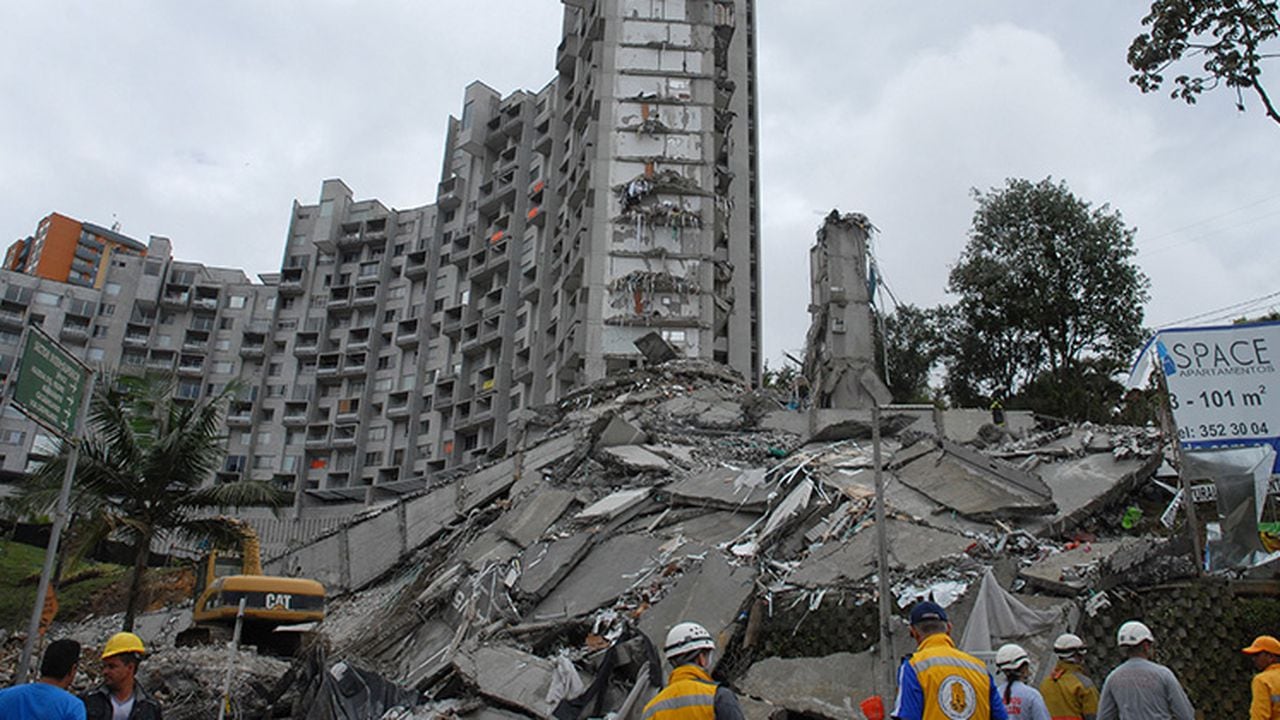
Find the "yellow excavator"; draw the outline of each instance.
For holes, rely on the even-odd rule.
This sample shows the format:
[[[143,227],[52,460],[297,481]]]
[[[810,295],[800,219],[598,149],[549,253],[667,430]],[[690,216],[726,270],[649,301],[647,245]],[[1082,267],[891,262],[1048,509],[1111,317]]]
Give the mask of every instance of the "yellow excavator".
[[[180,633],[175,640],[178,646],[207,644],[231,639],[242,599],[246,600],[242,630],[242,642],[272,653],[291,654],[298,649],[308,624],[323,620],[325,611],[325,588],[320,582],[310,579],[265,575],[262,570],[259,538],[250,525],[234,519],[243,537],[239,562],[230,564],[215,551],[208,553],[198,566],[191,627]]]

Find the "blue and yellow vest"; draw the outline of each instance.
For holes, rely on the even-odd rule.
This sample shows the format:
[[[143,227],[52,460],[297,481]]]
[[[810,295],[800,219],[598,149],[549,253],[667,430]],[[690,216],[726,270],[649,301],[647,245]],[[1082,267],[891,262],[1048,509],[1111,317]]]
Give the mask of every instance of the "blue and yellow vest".
[[[892,716],[906,720],[1007,720],[1007,714],[985,665],[974,657],[957,649],[949,635],[939,633],[921,640],[916,652],[904,661],[899,671],[899,694]]]

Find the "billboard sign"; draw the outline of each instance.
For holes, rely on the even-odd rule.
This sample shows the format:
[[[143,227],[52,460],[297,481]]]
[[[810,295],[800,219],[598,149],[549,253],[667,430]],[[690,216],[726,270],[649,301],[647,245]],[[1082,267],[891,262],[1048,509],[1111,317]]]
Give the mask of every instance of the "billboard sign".
[[[69,438],[74,434],[77,418],[90,377],[90,370],[45,333],[34,326],[28,329],[17,380],[14,386],[13,403],[31,419],[64,438]]]
[[[1269,322],[1223,326],[1161,330],[1143,352],[1153,351],[1157,370],[1164,374],[1169,392],[1169,398],[1181,445],[1186,451],[1269,445],[1280,450],[1280,323]]]

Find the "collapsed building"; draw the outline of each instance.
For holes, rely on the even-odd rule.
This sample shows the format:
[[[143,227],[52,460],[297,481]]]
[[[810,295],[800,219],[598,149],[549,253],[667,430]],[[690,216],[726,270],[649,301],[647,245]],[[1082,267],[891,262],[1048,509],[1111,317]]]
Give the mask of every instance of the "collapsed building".
[[[857,718],[860,699],[894,692],[878,682],[871,418],[865,411],[794,412],[721,365],[680,359],[603,380],[531,415],[510,457],[379,508],[267,561],[267,572],[318,577],[334,596],[310,654],[292,663],[260,658],[237,665],[234,698],[243,716],[378,717],[395,705],[408,717],[520,718],[634,716],[667,673],[656,649],[669,626],[684,619],[702,623],[718,637],[716,676],[737,690],[748,716]],[[1274,612],[1269,582],[1257,579],[1199,579],[1182,535],[1160,524],[1159,511],[1169,500],[1164,443],[1157,429],[1052,425],[1012,412],[1000,428],[984,412],[886,408],[881,421],[887,489],[890,578],[895,608],[928,596],[949,607],[961,645],[983,656],[1006,640],[1022,642],[1038,659],[1041,672],[1051,666],[1049,646],[1067,628],[1091,640],[1099,678],[1116,660],[1111,640],[1120,622],[1141,615],[1166,642],[1160,647],[1199,707],[1246,708],[1248,670],[1225,661]],[[148,680],[170,699],[208,698],[193,691],[189,666],[198,660],[219,680],[218,652],[167,647],[184,618],[179,610],[142,617],[138,631],[157,648]],[[116,628],[100,621],[62,630],[94,644]],[[891,657],[900,658],[912,648],[903,620],[896,618]]]

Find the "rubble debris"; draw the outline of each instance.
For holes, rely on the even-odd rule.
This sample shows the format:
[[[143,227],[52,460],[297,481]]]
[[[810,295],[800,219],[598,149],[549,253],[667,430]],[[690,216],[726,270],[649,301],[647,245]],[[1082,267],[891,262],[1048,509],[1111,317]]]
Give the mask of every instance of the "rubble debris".
[[[668,630],[679,622],[691,621],[700,623],[715,636],[722,655],[731,638],[740,613],[755,588],[756,573],[753,567],[731,565],[723,554],[707,551],[702,561],[694,568],[687,570],[661,600],[641,616],[638,628],[650,638],[664,638]]]
[[[876,558],[875,533],[870,530],[869,523],[848,542],[827,544],[803,561],[794,572],[785,577],[789,584],[812,588],[820,588],[863,581],[874,575]],[[972,541],[962,536],[891,518],[887,528],[891,567],[914,569],[929,565],[949,556],[963,554]]]
[[[623,535],[605,540],[575,567],[537,607],[531,616],[535,620],[570,618],[591,612],[602,606],[610,603],[632,586],[642,582],[647,574],[657,569],[657,555],[663,543],[657,539],[639,535]]]
[[[575,499],[575,494],[569,491],[551,488],[536,493],[526,502],[509,511],[493,525],[493,529],[504,538],[524,548],[538,540],[555,521],[562,516]]]
[[[707,472],[690,476],[666,488],[674,503],[731,510],[743,510],[763,512],[767,505],[769,492],[765,483],[766,468],[751,468],[744,470],[728,468],[718,468]]]
[[[462,678],[477,689],[481,695],[498,701],[503,705],[517,708],[536,718],[549,718],[553,705],[546,700],[556,669],[555,662],[503,645],[487,645],[460,652],[454,660],[455,667]]]
[[[637,339],[634,343],[650,365],[660,365],[666,362],[677,359],[680,355],[671,344],[664,340],[659,332],[653,331]]]
[[[793,398],[747,388],[740,376],[712,362],[677,359],[620,373],[528,414],[507,456],[381,506],[268,562],[268,572],[318,574],[333,580],[328,615],[317,631],[333,662],[271,667],[290,679],[273,702],[253,688],[276,682],[236,680],[238,703],[272,705],[279,716],[303,705],[337,661],[423,696],[400,716],[502,720],[578,713],[632,720],[666,669],[645,650],[677,620],[694,619],[709,627],[721,643],[716,678],[736,688],[748,717],[857,718],[856,703],[871,694],[871,650],[879,641],[875,576],[874,477],[870,413],[822,408],[812,414],[784,409]],[[1030,417],[990,430],[987,411],[884,411],[882,447],[893,592],[899,605],[927,595],[947,602],[955,625],[995,643],[1011,632],[1033,653],[1045,652],[1055,633],[1069,627],[1091,635],[1154,584],[1193,583],[1194,567],[1174,534],[1155,521],[1172,493],[1150,479],[1166,458],[1159,436],[1146,429],[1075,425],[1037,432]],[[162,656],[181,611],[140,621]],[[118,627],[118,616],[66,628],[97,644]],[[1132,505],[1145,513],[1136,527],[1125,531],[1118,519]],[[909,652],[909,638],[895,619],[894,652]]]
[[[865,697],[873,693],[872,683],[877,671],[873,651],[859,653],[839,653],[822,657],[780,658],[768,658],[752,665],[740,681],[740,689],[744,694],[804,716],[828,718],[839,720],[856,720],[862,716],[853,707],[854,699]]]

